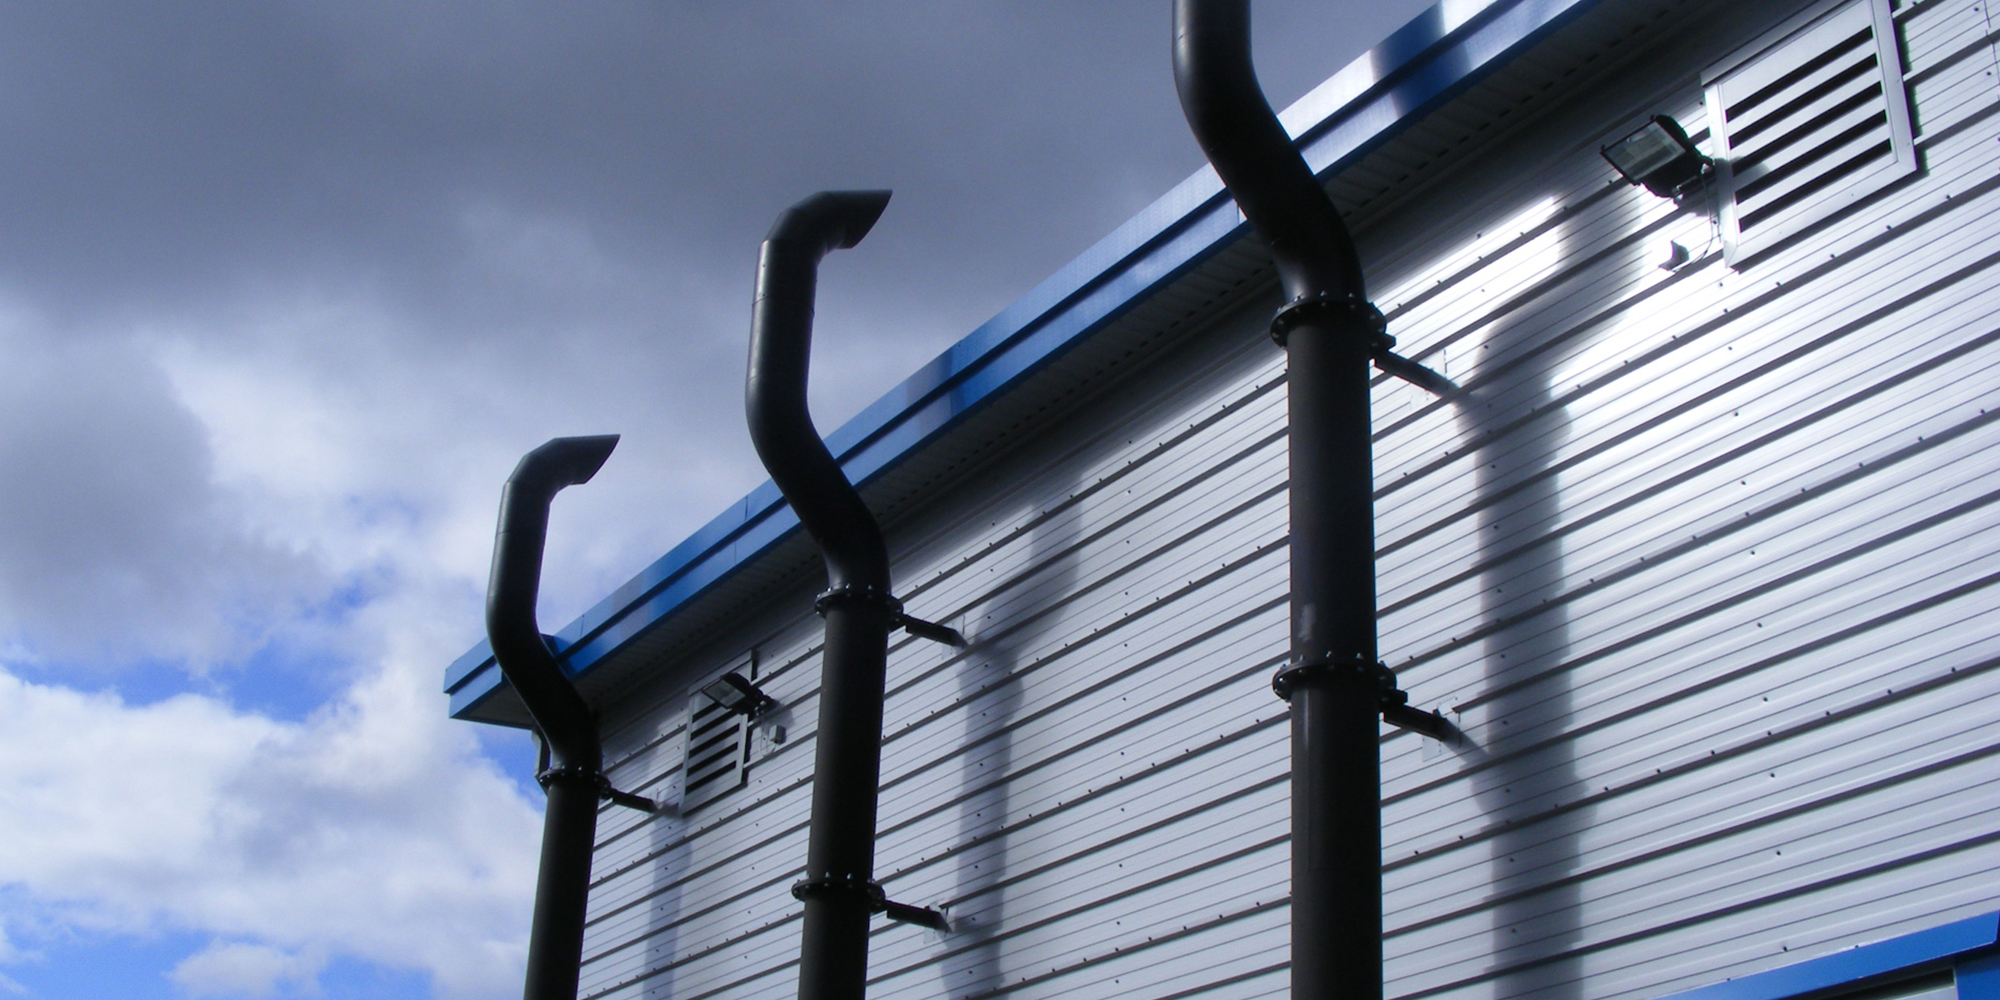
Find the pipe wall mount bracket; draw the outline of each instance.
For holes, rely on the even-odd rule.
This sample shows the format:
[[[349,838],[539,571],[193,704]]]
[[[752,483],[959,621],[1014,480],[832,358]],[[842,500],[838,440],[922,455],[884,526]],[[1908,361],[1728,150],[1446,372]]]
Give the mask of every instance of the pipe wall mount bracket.
[[[1383,663],[1358,658],[1343,661],[1330,657],[1303,659],[1289,664],[1272,678],[1272,689],[1282,699],[1290,703],[1292,694],[1298,686],[1318,677],[1339,674],[1372,676],[1378,687],[1382,719],[1395,727],[1412,731],[1450,745],[1459,745],[1462,734],[1438,711],[1427,712],[1408,706],[1408,694],[1399,688],[1394,671]]]
[[[914,924],[942,932],[951,929],[944,913],[939,910],[889,900],[879,883],[856,876],[823,876],[801,880],[791,887],[791,894],[797,900],[844,896],[860,896],[866,903],[870,912],[882,914],[898,922]]]
[[[815,599],[814,610],[823,617],[830,608],[846,604],[855,604],[877,608],[887,612],[893,627],[902,629],[912,635],[958,648],[965,648],[969,643],[959,631],[941,623],[919,618],[906,613],[902,602],[891,594],[863,585],[847,584],[824,591]]]

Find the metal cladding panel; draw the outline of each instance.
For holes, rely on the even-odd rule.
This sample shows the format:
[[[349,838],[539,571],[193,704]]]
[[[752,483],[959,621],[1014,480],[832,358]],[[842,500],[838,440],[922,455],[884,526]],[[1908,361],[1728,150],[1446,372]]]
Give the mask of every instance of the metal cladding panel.
[[[1466,396],[1440,405],[1417,400],[1378,435],[1384,644],[1418,704],[1456,709],[1474,749],[1429,758],[1406,738],[1385,743],[1390,995],[1653,995],[1991,907],[1990,870],[2000,860],[1992,802],[2000,532],[1993,413],[2000,411],[2000,259],[1995,259],[1993,82],[1945,47],[1938,25],[1966,17],[1973,5],[1935,3],[1902,15],[1914,103],[1924,114],[1925,172],[1735,272],[1723,264],[1702,218],[1630,189],[1591,190],[1588,173],[1539,176],[1484,217],[1500,223],[1428,262],[1392,293],[1392,328],[1417,355],[1442,360]],[[1699,124],[1698,94],[1663,90],[1656,109]],[[1696,251],[1678,271],[1659,268],[1669,239]]]
[[[1451,748],[1383,730],[1386,977],[1390,997],[1656,997],[1996,909],[2000,853],[2000,113],[1989,48],[1960,29],[1985,16],[1974,0],[1936,0],[1896,11],[1922,171],[1731,268],[1707,216],[1611,181],[1595,148],[1648,112],[1671,112],[1704,138],[1699,73],[1788,11],[1738,4],[1655,47],[1639,67],[1573,76],[1561,119],[1520,125],[1418,197],[1382,196],[1362,235],[1376,294],[1405,350],[1462,385],[1442,401],[1390,379],[1375,385],[1381,647],[1416,705],[1452,713],[1469,741]],[[878,921],[871,953],[871,997],[1272,997],[1286,992],[1289,722],[1267,681],[1286,653],[1285,371],[1262,329],[1275,301],[1253,246],[1239,243],[1123,315],[1099,354],[1073,353],[1078,399],[1032,401],[982,433],[1033,435],[985,454],[974,476],[944,458],[911,461],[911,497],[891,529],[898,583],[912,613],[958,626],[973,642],[963,651],[898,636],[891,650],[876,874],[895,900],[948,909],[950,934]],[[796,975],[799,909],[786,890],[802,873],[820,657],[809,582],[794,568],[704,632],[689,632],[671,675],[631,689],[606,720],[615,783],[676,800],[687,685],[754,650],[760,684],[778,700],[739,788],[681,815],[604,814],[583,970],[586,997],[789,997]],[[1469,127],[1515,79],[1503,74],[1406,138]],[[1561,35],[1523,61],[1545,76],[1598,50]],[[1135,375],[1097,378],[1117,349],[1170,344]],[[1694,259],[1664,269],[1670,240]]]

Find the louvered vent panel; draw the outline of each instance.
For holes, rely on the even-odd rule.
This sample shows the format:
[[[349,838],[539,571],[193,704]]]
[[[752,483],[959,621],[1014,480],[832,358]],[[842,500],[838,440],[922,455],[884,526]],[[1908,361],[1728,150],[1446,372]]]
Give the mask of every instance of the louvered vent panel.
[[[749,727],[745,716],[725,709],[697,689],[689,697],[684,764],[682,809],[684,813],[728,792],[743,787],[746,782]]]
[[[1793,233],[1826,219],[1917,168],[1906,94],[1887,0],[1848,0],[1819,5],[1742,51],[1705,76],[1707,109],[1713,129],[1722,232],[1729,263],[1739,265]]]

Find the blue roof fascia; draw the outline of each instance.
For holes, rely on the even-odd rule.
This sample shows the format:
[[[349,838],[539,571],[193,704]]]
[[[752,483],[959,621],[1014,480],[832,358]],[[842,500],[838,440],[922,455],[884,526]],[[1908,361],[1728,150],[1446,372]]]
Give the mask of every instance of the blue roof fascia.
[[[1905,970],[1914,970],[1994,948],[2000,941],[2000,913],[1989,913],[1887,940],[1861,945],[1834,954],[1769,971],[1669,995],[1660,1000],[1780,1000],[1859,983]]]
[[[1149,293],[1233,242],[1245,225],[1212,169],[1203,168],[826,437],[850,479],[863,486],[918,448],[1115,319]],[[1601,0],[1445,0],[1414,19],[1279,115],[1315,171],[1325,173],[1395,135],[1406,122],[1456,95],[1504,63],[1507,57]],[[560,655],[572,677],[588,669],[799,527],[775,486],[768,480],[557,633]],[[484,641],[448,666],[444,683],[453,717],[464,717],[503,685]]]

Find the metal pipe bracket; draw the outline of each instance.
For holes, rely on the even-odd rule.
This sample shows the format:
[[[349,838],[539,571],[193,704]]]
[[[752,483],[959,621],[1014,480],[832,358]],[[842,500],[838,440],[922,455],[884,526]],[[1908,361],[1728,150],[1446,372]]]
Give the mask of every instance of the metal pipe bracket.
[[[915,617],[904,612],[902,602],[890,594],[866,585],[848,584],[827,590],[816,598],[814,609],[823,617],[829,609],[844,604],[855,604],[878,608],[887,612],[893,625],[915,636],[962,649],[969,644],[960,632],[944,624]]]
[[[1282,699],[1290,703],[1292,693],[1300,685],[1319,677],[1341,673],[1371,675],[1378,686],[1381,716],[1388,724],[1424,735],[1443,743],[1459,745],[1462,735],[1439,711],[1427,712],[1408,706],[1408,694],[1399,688],[1394,671],[1383,663],[1357,659],[1342,661],[1329,657],[1295,661],[1278,672],[1272,679],[1273,690]]]
[[[553,784],[573,782],[594,788],[599,799],[617,805],[648,813],[659,811],[660,804],[653,799],[616,789],[606,775],[585,767],[571,765],[555,767],[544,766],[535,773],[537,784],[546,790]]]
[[[895,921],[914,924],[940,931],[949,931],[948,919],[938,910],[889,900],[879,882],[854,876],[829,876],[801,880],[791,887],[791,894],[798,900],[843,896],[860,896],[867,904],[870,912],[883,914]]]

